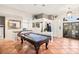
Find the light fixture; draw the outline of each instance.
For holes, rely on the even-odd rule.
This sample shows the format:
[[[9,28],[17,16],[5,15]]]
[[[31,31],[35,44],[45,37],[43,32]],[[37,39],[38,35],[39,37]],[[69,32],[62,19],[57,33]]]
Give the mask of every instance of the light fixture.
[[[45,5],[47,4],[33,4],[34,6],[38,6],[39,5],[43,7],[47,6]]]
[[[70,8],[68,8],[67,15],[67,16],[71,16],[72,14],[72,12]]]

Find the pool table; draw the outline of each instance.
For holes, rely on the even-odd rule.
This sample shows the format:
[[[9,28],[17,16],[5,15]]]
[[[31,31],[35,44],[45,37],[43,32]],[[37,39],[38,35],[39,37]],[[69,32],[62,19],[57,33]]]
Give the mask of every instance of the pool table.
[[[45,44],[47,50],[49,48],[47,47],[49,42],[50,39],[51,41],[51,36],[41,34],[30,32],[31,33],[27,33],[20,35],[21,39],[21,44],[23,44],[23,40],[25,40],[32,44],[33,45],[34,45],[36,53],[37,55],[39,50],[39,49],[41,45],[45,43],[46,45]]]

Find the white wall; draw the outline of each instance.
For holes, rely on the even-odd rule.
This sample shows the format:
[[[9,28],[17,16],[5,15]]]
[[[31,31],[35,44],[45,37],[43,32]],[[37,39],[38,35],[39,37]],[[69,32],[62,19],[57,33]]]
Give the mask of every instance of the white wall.
[[[63,18],[66,16],[64,14],[60,14],[54,21],[53,19],[53,33],[54,37],[63,37]]]
[[[5,16],[5,39],[15,39],[15,33],[14,35],[13,31],[18,31],[22,29],[23,28],[17,29],[9,29],[8,26],[8,21],[11,20],[21,20],[22,23],[24,18],[25,20],[26,14],[23,13],[17,10],[13,9],[3,6],[0,5],[0,16]],[[21,22],[21,26],[22,28],[22,24]]]
[[[22,18],[18,17],[17,17],[11,16],[13,17],[5,17],[5,38],[8,39],[15,39],[15,35],[13,31],[20,31],[21,29],[21,28],[19,29],[10,29],[8,26],[8,21],[11,20],[20,20],[22,22]],[[21,23],[21,27],[22,27],[22,23]]]

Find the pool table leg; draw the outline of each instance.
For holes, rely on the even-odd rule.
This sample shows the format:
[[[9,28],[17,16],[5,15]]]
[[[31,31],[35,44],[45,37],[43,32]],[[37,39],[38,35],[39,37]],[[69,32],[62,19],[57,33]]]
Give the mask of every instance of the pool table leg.
[[[48,42],[46,42],[46,49],[48,49]]]
[[[23,38],[21,38],[21,44],[23,44]]]
[[[36,53],[37,54],[38,54],[40,46],[36,44],[37,45],[34,45]]]

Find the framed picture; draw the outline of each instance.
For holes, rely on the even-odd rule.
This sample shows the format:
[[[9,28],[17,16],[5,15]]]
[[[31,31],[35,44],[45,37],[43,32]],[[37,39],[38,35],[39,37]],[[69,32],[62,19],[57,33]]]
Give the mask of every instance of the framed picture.
[[[32,27],[34,28],[35,27],[35,23],[32,23]]]
[[[34,22],[36,23],[32,23],[32,27],[35,28],[40,28],[40,23],[38,22]]]
[[[20,29],[21,27],[21,21],[19,20],[9,20],[8,23],[8,28],[11,29]]]

